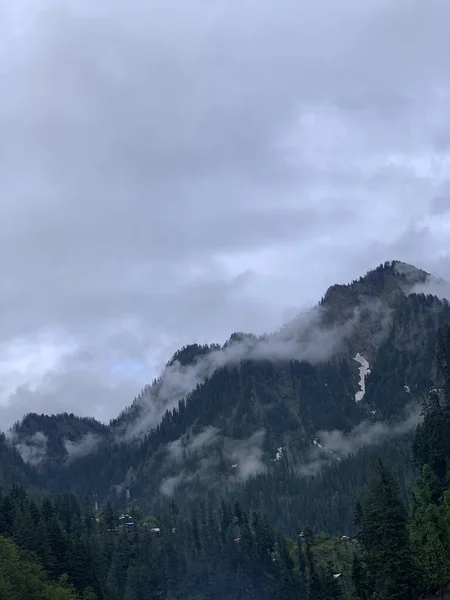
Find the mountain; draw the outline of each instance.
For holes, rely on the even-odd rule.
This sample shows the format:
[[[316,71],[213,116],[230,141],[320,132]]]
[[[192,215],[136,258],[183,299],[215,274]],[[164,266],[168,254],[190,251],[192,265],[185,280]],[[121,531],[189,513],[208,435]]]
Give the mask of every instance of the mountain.
[[[206,496],[213,503],[219,503],[224,494],[232,490],[247,509],[262,509],[282,531],[293,534],[302,520],[316,528],[332,532],[351,532],[353,519],[349,507],[364,487],[374,449],[382,453],[399,475],[403,494],[406,499],[415,474],[410,449],[412,432],[419,419],[416,407],[434,384],[440,385],[434,352],[440,329],[450,317],[449,302],[420,292],[429,281],[436,282],[429,273],[395,260],[384,264],[349,284],[332,286],[317,305],[274,333],[258,337],[251,334],[234,333],[224,345],[187,346],[174,355],[159,378],[145,388],[137,399],[107,426],[71,415],[29,415],[11,431],[11,441],[43,486],[56,492],[66,491],[123,505],[127,488],[144,511],[159,514],[175,499],[182,511]]]

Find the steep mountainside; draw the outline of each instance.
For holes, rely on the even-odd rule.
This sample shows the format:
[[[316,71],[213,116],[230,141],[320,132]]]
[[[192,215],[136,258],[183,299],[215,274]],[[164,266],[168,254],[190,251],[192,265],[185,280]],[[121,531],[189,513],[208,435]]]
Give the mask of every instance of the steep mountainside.
[[[351,502],[364,485],[373,444],[382,443],[385,456],[395,464],[400,455],[405,463],[402,486],[406,492],[414,469],[410,460],[410,433],[418,419],[408,411],[411,404],[420,402],[436,378],[434,366],[438,332],[450,315],[449,303],[434,296],[414,293],[415,286],[428,282],[429,274],[397,261],[382,265],[351,284],[332,286],[317,306],[286,325],[281,331],[261,337],[235,333],[224,346],[187,346],[174,355],[160,378],[145,388],[135,402],[107,427],[92,420],[63,415],[49,417],[30,415],[14,428],[12,440],[25,459],[35,464],[42,483],[56,491],[71,491],[80,496],[97,494],[100,500],[124,504],[126,487],[144,510],[162,511],[173,497],[182,507],[206,493],[217,503],[225,489],[233,488],[249,508],[262,508],[276,520],[281,519],[281,507],[297,505],[311,525],[334,531],[350,528],[351,517],[342,505]],[[328,509],[323,505],[320,515],[309,501],[312,489],[327,495]],[[27,448],[41,445],[41,456],[27,454]],[[297,516],[290,522],[280,523],[286,531],[297,525]],[[341,501],[329,504],[328,498],[339,493]],[[332,470],[320,475],[323,465],[332,465]]]

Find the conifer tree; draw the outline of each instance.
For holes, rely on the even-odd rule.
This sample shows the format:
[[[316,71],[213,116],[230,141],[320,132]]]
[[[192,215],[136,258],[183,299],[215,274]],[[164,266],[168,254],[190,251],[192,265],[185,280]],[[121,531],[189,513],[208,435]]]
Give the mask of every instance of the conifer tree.
[[[361,520],[359,526],[358,537],[363,550],[363,559],[366,567],[368,592],[369,596],[381,600],[412,600],[417,597],[417,573],[415,568],[408,534],[407,513],[401,499],[398,483],[386,467],[379,460],[375,466],[368,494],[363,507]]]
[[[333,567],[330,561],[328,561],[324,570],[322,581],[322,596],[323,600],[337,600],[342,598],[343,594],[340,580],[334,572]]]
[[[308,594],[310,600],[321,600],[322,588],[319,575],[313,555],[312,548],[315,540],[314,535],[311,529],[307,527],[304,532],[305,548],[305,555],[308,574]]]
[[[368,600],[367,584],[367,580],[365,566],[357,552],[353,555],[352,572],[352,582],[353,596],[354,600]]]

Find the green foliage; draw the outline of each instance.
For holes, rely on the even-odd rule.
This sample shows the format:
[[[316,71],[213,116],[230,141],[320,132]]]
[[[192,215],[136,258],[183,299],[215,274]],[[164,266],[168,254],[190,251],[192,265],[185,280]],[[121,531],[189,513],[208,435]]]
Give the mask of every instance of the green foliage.
[[[450,325],[447,325],[439,341],[438,352],[439,364],[443,388],[431,390],[423,411],[423,420],[417,429],[413,447],[416,460],[420,468],[420,472],[414,492],[412,513],[410,525],[411,538],[421,579],[423,593],[435,593],[448,588],[450,581],[450,492],[449,488],[450,440],[449,432],[450,420]]]
[[[51,581],[43,569],[33,558],[22,550],[10,539],[0,536],[0,600],[80,600],[74,589],[70,584],[67,578],[62,578],[58,581]],[[98,600],[98,596],[93,595],[89,600]],[[89,599],[88,595],[84,600]]]
[[[361,568],[357,561],[354,565],[353,579],[357,590],[367,589],[369,596],[382,600],[411,600],[417,597],[416,574],[409,537],[407,512],[402,502],[398,482],[379,460],[374,469],[372,479],[359,521],[358,532],[358,539],[361,545],[364,568],[364,583],[362,579]]]
[[[19,486],[14,485],[8,493],[0,497],[1,550],[0,574],[8,572],[0,581],[0,599],[17,600],[23,597],[42,600],[66,599],[89,600],[154,600],[161,598],[235,599],[302,600],[307,598],[308,590],[318,589],[317,600],[342,597],[340,582],[334,578],[333,554],[324,553],[324,546],[330,541],[322,537],[316,542],[312,533],[308,538],[305,553],[300,543],[296,548],[291,540],[275,533],[265,518],[257,513],[247,514],[238,503],[223,503],[218,511],[206,502],[188,518],[180,516],[176,506],[160,518],[156,529],[147,527],[153,522],[135,512],[137,519],[130,529],[120,521],[121,514],[109,504],[95,516],[85,502],[81,507],[72,495],[62,495],[47,499],[38,507]]]

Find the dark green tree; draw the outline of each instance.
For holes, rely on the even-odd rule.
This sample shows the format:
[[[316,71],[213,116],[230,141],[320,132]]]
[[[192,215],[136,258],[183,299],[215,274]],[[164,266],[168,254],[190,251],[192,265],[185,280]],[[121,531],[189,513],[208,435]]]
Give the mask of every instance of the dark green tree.
[[[367,574],[367,586],[369,597],[379,600],[412,600],[417,597],[417,571],[415,566],[409,538],[407,511],[401,499],[398,483],[390,471],[385,467],[381,461],[377,461],[374,467],[369,489],[362,511],[358,534],[358,538],[363,551],[363,558]]]

